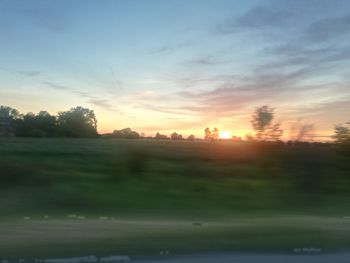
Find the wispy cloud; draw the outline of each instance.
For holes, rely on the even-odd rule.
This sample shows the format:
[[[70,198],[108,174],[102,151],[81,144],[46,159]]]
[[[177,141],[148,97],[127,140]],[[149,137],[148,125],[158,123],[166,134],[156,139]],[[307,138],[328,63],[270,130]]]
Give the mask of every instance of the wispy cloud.
[[[112,105],[108,99],[100,98],[83,91],[77,90],[66,85],[58,84],[54,82],[48,81],[42,81],[41,83],[49,87],[54,89],[63,91],[67,91],[74,94],[86,99],[87,99],[87,102],[97,106],[105,110],[112,111],[117,111],[118,109],[114,106]]]
[[[109,100],[104,98],[100,98],[90,94],[88,92],[78,91],[74,90],[73,93],[87,99],[87,102],[97,106],[103,109],[110,111],[118,111],[118,110],[115,106],[111,104]]]
[[[41,83],[51,88],[58,90],[73,90],[68,86],[64,86],[66,85],[59,84],[49,81],[42,81]]]
[[[201,56],[203,57],[199,57],[186,60],[185,63],[191,65],[209,66],[219,65],[222,64],[227,63],[227,61],[224,61],[214,56]]]
[[[261,5],[252,8],[242,15],[225,21],[217,26],[217,33],[225,35],[252,31],[252,33],[277,32],[286,36],[282,38],[272,38],[264,41],[255,51],[258,57],[249,67],[244,76],[234,72],[226,74],[218,73],[209,76],[207,72],[202,74],[198,73],[174,81],[184,88],[180,91],[169,95],[169,100],[177,107],[164,106],[156,101],[153,105],[143,104],[147,109],[172,114],[190,114],[199,116],[204,115],[215,117],[225,117],[262,103],[269,103],[286,104],[291,98],[302,97],[319,90],[325,92],[329,90],[325,82],[311,85],[306,83],[316,77],[324,77],[337,71],[339,63],[346,63],[350,61],[350,50],[348,46],[340,43],[336,46],[329,42],[336,38],[340,38],[350,30],[350,15],[327,17],[327,12],[321,13],[323,15],[309,16],[304,14],[299,22],[299,16],[304,8],[311,13],[316,10],[328,10],[329,4],[321,4],[312,9],[301,2],[284,5],[274,5],[269,2],[265,5]],[[204,66],[217,65],[222,62],[218,56],[210,55],[186,60],[187,64]],[[331,89],[335,90],[344,83],[333,82]],[[249,36],[247,41],[254,42],[254,36]],[[315,107],[319,107],[316,101]],[[202,89],[204,83],[206,88]]]
[[[331,18],[327,18],[318,20],[307,26],[303,33],[304,39],[312,42],[319,41],[324,41],[332,39],[336,37],[344,36],[344,34],[350,34],[350,14],[339,17]]]
[[[149,54],[169,54],[178,51],[191,45],[190,42],[184,42],[180,43],[176,43],[170,44],[172,43],[166,44],[165,44],[161,46],[154,48],[149,51]]]
[[[331,130],[335,124],[344,123],[349,120],[350,106],[350,94],[349,94],[343,98],[321,102],[315,104],[309,105],[305,105],[302,107],[295,108],[293,114],[295,115],[302,116],[305,118],[309,118],[317,119],[319,124],[325,123],[330,125]],[[338,114],[333,114],[336,112]]]
[[[16,74],[27,77],[36,77],[40,75],[41,73],[40,71],[32,70],[16,70],[4,67],[0,67],[0,70],[14,74]]]
[[[41,73],[40,71],[28,70],[26,71],[17,71],[17,73],[25,76],[31,77],[35,77],[40,75]]]
[[[273,55],[275,59],[262,65],[259,65],[258,70],[262,71],[267,69],[271,70],[273,69],[280,70],[287,67],[291,68],[293,66],[313,67],[313,72],[318,73],[317,69],[321,69],[327,66],[332,66],[336,63],[350,61],[350,47],[345,46],[343,47],[332,47],[310,48],[303,46],[286,44],[286,45],[274,47],[269,50]]]
[[[56,33],[60,33],[66,30],[67,26],[67,19],[64,18],[62,13],[57,13],[54,9],[46,7],[38,7],[34,8],[27,8],[22,10],[22,13],[34,24],[39,27],[44,28],[48,30]]]
[[[336,1],[332,4],[328,1],[316,1],[312,4],[308,1],[276,1],[268,2],[264,5],[260,5],[252,8],[240,16],[228,19],[217,25],[216,29],[216,33],[226,34],[247,32],[251,31],[272,32],[285,34],[284,39],[295,39],[295,42],[317,42],[330,40],[344,35],[350,33],[350,14],[339,14],[339,9],[337,6],[344,6],[344,10],[348,10],[350,4],[345,1]]]
[[[291,11],[282,9],[275,10],[268,6],[258,6],[249,10],[241,16],[234,18],[228,19],[216,27],[216,32],[224,34],[236,33],[240,31],[249,29],[254,30],[258,29],[281,28],[286,26],[290,22],[290,18],[292,18],[293,14]]]
[[[89,104],[90,103],[106,110],[113,111],[117,111],[117,109],[106,99],[104,99],[93,97],[88,100]]]
[[[11,14],[12,19],[18,19],[15,21],[10,19],[11,23],[22,23],[22,22],[36,26],[38,28],[43,29],[49,32],[58,33],[62,33],[69,29],[73,25],[70,23],[70,19],[67,13],[69,12],[61,12],[59,5],[54,4],[50,1],[23,1],[25,2],[17,1],[3,1],[3,5],[1,7],[2,11],[7,14]],[[20,19],[16,18],[20,16]]]

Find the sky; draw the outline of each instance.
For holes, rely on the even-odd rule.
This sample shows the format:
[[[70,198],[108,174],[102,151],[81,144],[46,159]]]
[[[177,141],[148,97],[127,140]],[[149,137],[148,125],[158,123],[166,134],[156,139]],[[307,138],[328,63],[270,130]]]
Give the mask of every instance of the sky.
[[[103,133],[128,127],[151,136],[158,132],[169,134],[174,131],[185,135],[194,134],[199,137],[203,136],[205,127],[216,127],[238,136],[252,132],[250,120],[255,108],[266,104],[275,109],[275,121],[281,123],[286,136],[297,123],[314,126],[314,134],[320,138],[326,138],[333,133],[334,125],[350,121],[350,0],[236,0],[93,0],[0,0],[0,104],[13,107],[24,113],[46,110],[53,114],[80,105],[94,110],[98,120],[98,131]]]

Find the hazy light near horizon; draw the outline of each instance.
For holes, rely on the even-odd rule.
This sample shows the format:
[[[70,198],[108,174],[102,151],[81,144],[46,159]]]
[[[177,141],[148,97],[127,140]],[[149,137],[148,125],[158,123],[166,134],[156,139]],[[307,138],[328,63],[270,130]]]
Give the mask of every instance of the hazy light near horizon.
[[[231,139],[232,137],[232,136],[231,132],[227,131],[219,131],[219,138],[222,139]]]

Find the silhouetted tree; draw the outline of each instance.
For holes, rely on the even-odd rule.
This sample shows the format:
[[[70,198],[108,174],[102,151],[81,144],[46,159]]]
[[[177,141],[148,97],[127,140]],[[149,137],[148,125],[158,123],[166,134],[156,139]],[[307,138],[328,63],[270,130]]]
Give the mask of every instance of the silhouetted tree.
[[[56,116],[54,116],[50,115],[47,111],[41,111],[37,114],[36,119],[36,123],[39,129],[41,129],[44,133],[45,131],[46,136],[55,136],[59,135],[58,132],[57,120]]]
[[[252,125],[256,132],[256,135],[257,139],[261,139],[263,136],[267,128],[271,123],[273,119],[274,115],[274,109],[271,108],[265,105],[264,106],[258,107],[255,111],[252,117],[252,122],[251,120]]]
[[[300,141],[309,140],[312,138],[312,134],[314,130],[314,125],[312,124],[304,124],[299,120],[291,126],[290,139],[297,142]]]
[[[203,139],[207,140],[211,140],[211,132],[209,128],[207,127],[205,130],[205,138]]]
[[[182,140],[183,139],[182,135],[175,132],[173,132],[170,137],[172,140]]]
[[[208,128],[205,129],[205,138],[203,139],[208,140],[212,140],[210,141],[217,140],[219,137],[219,131],[216,127],[212,130],[214,131],[210,131],[210,129]]]
[[[195,136],[193,135],[189,135],[187,139],[188,140],[192,141],[195,140]]]
[[[16,131],[16,136],[23,137],[44,137],[44,134],[36,127],[35,118],[35,114],[31,113],[28,113],[24,115],[22,119],[18,121],[18,123]]]
[[[350,143],[350,131],[349,127],[348,127],[341,125],[336,125],[335,128],[335,133],[332,137],[334,138],[336,143]]]
[[[32,113],[28,113],[24,115],[22,119],[18,120],[18,123],[16,131],[16,136],[25,137],[55,137],[60,135],[58,130],[57,121],[55,116],[51,116],[48,112],[42,111],[36,115]]]
[[[155,136],[155,139],[169,139],[166,135],[160,134],[158,131]]]
[[[117,138],[132,139],[136,139],[140,138],[140,134],[135,131],[134,131],[129,128],[127,128],[120,130],[116,130],[113,132],[111,137]]]
[[[16,128],[16,124],[17,120],[20,116],[19,112],[17,110],[7,106],[0,106],[0,136],[11,136],[15,135]]]
[[[219,131],[215,126],[212,133],[212,138],[213,140],[217,140],[219,137]]]
[[[0,118],[6,118],[14,120],[18,118],[20,114],[19,114],[18,110],[15,109],[10,107],[1,105],[0,108]]]
[[[58,124],[63,135],[67,137],[94,137],[98,136],[97,129],[97,121],[95,116],[94,111],[87,108],[79,107],[75,107],[77,108],[72,108],[68,111],[63,112],[59,113],[58,118]]]
[[[267,130],[265,136],[268,140],[278,141],[283,134],[283,130],[280,128],[280,124],[278,123],[277,123],[270,125],[270,126]]]
[[[256,139],[259,140],[272,140],[276,141],[279,140],[283,133],[283,131],[280,127],[280,123],[272,123],[274,116],[274,109],[264,105],[265,106],[257,107],[255,111],[252,116],[252,120],[251,122],[253,127],[256,132]]]

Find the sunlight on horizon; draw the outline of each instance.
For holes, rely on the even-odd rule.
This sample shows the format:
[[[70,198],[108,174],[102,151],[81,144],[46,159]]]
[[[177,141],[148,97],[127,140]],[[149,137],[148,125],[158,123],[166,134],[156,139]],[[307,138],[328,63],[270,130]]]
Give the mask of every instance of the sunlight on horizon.
[[[227,131],[220,131],[219,134],[219,138],[222,139],[231,139],[232,137],[232,136],[231,132]]]

